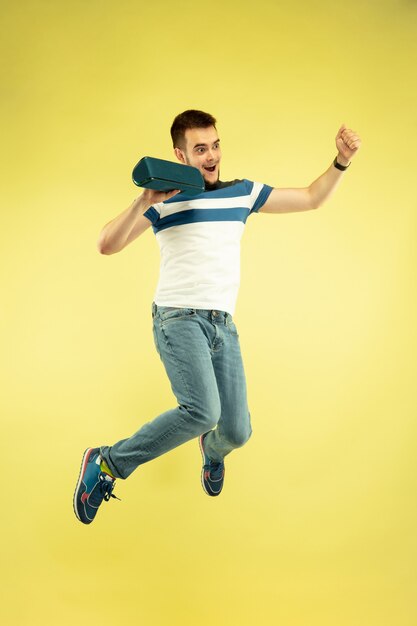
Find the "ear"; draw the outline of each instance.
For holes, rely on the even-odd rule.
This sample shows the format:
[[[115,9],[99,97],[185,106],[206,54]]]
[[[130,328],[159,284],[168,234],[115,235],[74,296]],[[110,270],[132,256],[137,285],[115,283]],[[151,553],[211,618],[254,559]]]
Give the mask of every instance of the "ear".
[[[182,150],[177,147],[173,149],[178,160],[184,164],[186,163],[185,156]]]

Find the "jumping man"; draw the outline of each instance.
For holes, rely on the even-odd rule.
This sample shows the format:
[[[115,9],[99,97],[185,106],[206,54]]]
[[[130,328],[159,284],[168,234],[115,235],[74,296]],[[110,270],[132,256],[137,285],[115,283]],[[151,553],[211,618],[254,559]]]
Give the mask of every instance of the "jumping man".
[[[119,252],[152,226],[161,251],[160,277],[152,305],[153,329],[155,346],[167,372],[178,405],[145,424],[133,435],[112,445],[86,449],[74,495],[74,510],[79,520],[87,525],[92,522],[102,501],[111,499],[116,478],[125,479],[139,466],[194,438],[198,438],[203,461],[201,478],[204,491],[211,496],[218,496],[222,490],[225,472],[224,460],[227,454],[246,443],[252,432],[238,333],[233,318],[240,280],[240,242],[247,218],[253,213],[285,213],[317,209],[334,191],[361,144],[359,135],[342,125],[336,136],[337,155],[328,169],[307,188],[276,188],[246,179],[220,182],[221,147],[214,117],[201,111],[189,110],[178,115],[172,124],[171,133],[175,155],[180,162],[197,168],[205,180],[205,191],[197,195],[174,191],[168,193],[147,189],[122,213],[103,228],[98,244],[101,254],[113,254]]]

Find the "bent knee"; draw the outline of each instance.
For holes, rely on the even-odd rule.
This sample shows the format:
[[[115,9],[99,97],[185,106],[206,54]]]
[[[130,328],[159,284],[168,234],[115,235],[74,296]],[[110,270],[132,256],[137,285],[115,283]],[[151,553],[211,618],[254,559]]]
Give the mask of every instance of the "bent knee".
[[[229,434],[227,438],[230,444],[235,448],[241,447],[246,444],[250,437],[252,433],[251,427],[248,429],[240,429],[233,432]]]
[[[201,434],[215,428],[220,418],[221,412],[220,403],[217,404],[213,402],[202,407],[188,406],[184,407],[195,425],[197,434]]]

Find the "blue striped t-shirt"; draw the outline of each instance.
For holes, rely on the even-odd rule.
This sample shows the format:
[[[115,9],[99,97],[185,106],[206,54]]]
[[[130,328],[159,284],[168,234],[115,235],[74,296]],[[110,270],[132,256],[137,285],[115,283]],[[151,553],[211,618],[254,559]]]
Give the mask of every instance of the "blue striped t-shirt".
[[[214,309],[226,311],[233,315],[240,283],[240,242],[247,218],[251,213],[256,212],[264,205],[272,190],[270,186],[244,179],[225,183],[218,183],[213,189],[191,196],[183,192],[164,202],[153,205],[144,214],[152,223],[161,252],[160,274],[154,300],[157,305],[185,308]]]

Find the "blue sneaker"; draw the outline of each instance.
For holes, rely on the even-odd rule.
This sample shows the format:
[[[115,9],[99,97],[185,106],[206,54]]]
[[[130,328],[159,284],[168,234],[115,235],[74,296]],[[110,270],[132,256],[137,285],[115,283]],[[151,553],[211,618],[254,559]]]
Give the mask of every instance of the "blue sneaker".
[[[201,435],[199,439],[200,448],[203,460],[203,465],[201,477],[201,480],[204,491],[211,496],[218,496],[222,490],[223,486],[225,471],[225,467],[223,462],[214,462],[209,459],[204,450],[204,439],[208,433]]]
[[[103,500],[109,501],[110,497],[117,498],[112,493],[114,487],[115,479],[100,469],[101,458],[99,454],[100,448],[88,448],[85,452],[83,458],[79,477],[75,491],[74,498],[74,511],[78,519],[85,524],[90,524],[94,519],[98,509]]]

